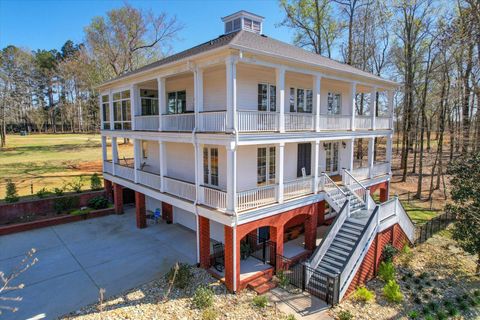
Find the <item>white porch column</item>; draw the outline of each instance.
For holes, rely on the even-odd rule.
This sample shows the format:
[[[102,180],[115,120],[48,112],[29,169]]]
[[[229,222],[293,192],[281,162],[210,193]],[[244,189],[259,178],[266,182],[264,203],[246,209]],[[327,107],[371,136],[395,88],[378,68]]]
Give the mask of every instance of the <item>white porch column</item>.
[[[202,145],[198,143],[194,143],[195,153],[195,177],[196,191],[196,195],[197,203],[204,203],[204,197],[203,192],[200,191],[200,186],[202,185],[203,181],[203,158]]]
[[[237,127],[237,120],[236,122],[237,115],[236,111],[237,107],[236,84],[236,66],[237,60],[232,55],[226,59],[226,100],[227,112],[227,128],[232,131],[236,131]]]
[[[166,174],[166,164],[165,143],[160,140],[158,141],[159,145],[159,152],[160,168],[159,172],[160,178],[160,192],[164,192],[165,190],[165,184],[164,177]]]
[[[314,157],[314,189],[313,187],[314,193],[316,193],[318,192],[319,170],[319,158],[320,146],[320,142],[318,139],[316,142],[315,140]]]
[[[392,164],[392,154],[393,140],[393,136],[394,135],[390,134],[388,136],[387,134],[386,149],[386,161],[388,161],[389,165],[389,173],[391,176],[392,172],[391,170]]]
[[[139,100],[140,94],[138,86],[139,85],[133,84],[130,85],[130,90],[131,118],[131,130],[136,130],[135,125],[135,116],[140,114],[139,110],[140,106]]]
[[[166,105],[167,101],[166,96],[166,78],[164,77],[159,77],[158,79],[157,77],[158,95],[158,99],[159,127],[158,131],[162,131],[162,115],[166,113]]]
[[[393,126],[394,108],[394,91],[392,90],[388,90],[388,112],[390,121],[389,122],[390,127],[388,128],[393,130],[394,126]]]
[[[236,190],[237,178],[236,174],[237,170],[237,162],[236,147],[235,143],[231,143],[230,145],[226,146],[227,152],[227,212],[232,213],[230,214],[235,214],[236,210],[237,203]]]
[[[355,126],[356,108],[356,82],[352,82],[351,85],[351,91],[350,89],[351,97],[351,130],[354,131],[355,131]]]
[[[101,171],[105,172],[105,166],[104,164],[107,159],[108,159],[107,150],[107,138],[106,136],[102,136],[101,138],[102,154],[102,166],[103,170]],[[113,164],[112,165],[113,167]]]
[[[200,127],[200,113],[203,112],[203,69],[196,67],[194,71],[194,100],[195,120],[195,124],[196,130],[203,130],[205,129]]]
[[[117,141],[117,137],[111,137],[112,147],[112,172],[114,176],[116,173],[116,165],[118,162],[118,152]]]
[[[377,103],[377,98],[376,100],[377,94],[377,88],[375,87],[373,87],[371,92],[370,105],[371,118],[372,126],[372,130],[376,130],[376,121]]]
[[[281,142],[278,149],[279,151],[279,161],[278,172],[278,191],[277,200],[280,204],[284,202],[284,155],[285,143]]]
[[[355,139],[353,138],[346,141],[346,147],[345,145],[346,155],[348,160],[344,162],[346,165],[345,169],[349,171],[351,171],[353,170],[354,156],[354,147]],[[344,178],[344,183],[345,181],[345,176]],[[343,176],[345,175],[342,172]]]
[[[315,75],[313,81],[314,79],[314,86],[313,84],[314,92],[314,97],[313,95],[314,102],[315,122],[315,131],[318,132],[320,131],[320,120],[321,100],[321,76],[319,75]]]
[[[375,139],[374,137],[370,137],[368,141],[368,166],[369,170],[368,177],[371,179],[373,176],[374,156],[375,144]]]
[[[134,182],[137,183],[138,183],[138,175],[137,170],[140,170],[141,164],[141,140],[139,139],[134,139],[134,146],[133,144],[134,150]]]
[[[277,109],[279,113],[279,130],[281,133],[285,132],[285,69],[283,66],[275,69],[276,75],[276,99]]]
[[[109,95],[109,112],[110,130],[114,130],[114,114],[113,99],[113,95],[112,90],[109,90],[108,97]]]

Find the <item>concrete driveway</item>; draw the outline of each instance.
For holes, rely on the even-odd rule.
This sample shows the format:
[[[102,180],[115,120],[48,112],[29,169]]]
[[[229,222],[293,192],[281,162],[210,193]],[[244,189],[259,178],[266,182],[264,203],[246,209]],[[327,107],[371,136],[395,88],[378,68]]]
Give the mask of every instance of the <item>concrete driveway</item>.
[[[38,263],[19,277],[18,282],[26,284],[24,289],[11,292],[9,296],[23,296],[22,302],[0,302],[0,305],[9,305],[18,307],[19,311],[13,313],[6,311],[0,318],[5,319],[54,319],[64,314],[77,310],[86,305],[97,302],[100,288],[106,289],[106,296],[112,296],[164,275],[176,261],[186,262],[192,264],[196,262],[196,236],[194,232],[178,225],[169,225],[162,223],[155,225],[149,224],[147,228],[140,230],[135,227],[135,214],[133,208],[126,208],[126,213],[119,216],[115,215],[63,225],[46,228],[0,237],[0,270],[7,273],[21,261],[27,251],[32,248],[37,248]]]

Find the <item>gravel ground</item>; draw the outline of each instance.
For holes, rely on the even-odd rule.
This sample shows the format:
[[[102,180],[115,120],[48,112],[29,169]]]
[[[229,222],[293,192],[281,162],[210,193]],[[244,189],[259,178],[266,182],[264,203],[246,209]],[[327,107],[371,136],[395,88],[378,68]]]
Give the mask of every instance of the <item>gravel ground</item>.
[[[192,267],[193,275],[190,285],[184,290],[173,288],[167,301],[163,299],[168,288],[168,282],[164,279],[158,279],[122,294],[108,299],[101,304],[92,305],[60,318],[64,319],[89,320],[100,319],[105,320],[116,319],[207,319],[206,315],[203,310],[197,309],[192,303],[192,297],[196,288],[201,285],[208,285],[215,291],[214,304],[210,309],[216,315],[211,319],[286,319],[286,315],[276,309],[270,302],[266,308],[260,308],[253,305],[252,300],[256,294],[248,290],[236,295],[227,293],[225,286],[215,279],[202,269]]]
[[[340,311],[348,311],[353,315],[353,319],[415,319],[409,316],[414,309],[418,315],[417,319],[480,319],[480,297],[476,297],[473,292],[480,289],[480,277],[475,276],[475,257],[467,254],[456,245],[455,241],[450,238],[448,230],[434,236],[425,243],[413,248],[410,254],[401,254],[395,259],[396,277],[405,299],[399,304],[391,304],[384,299],[382,291],[384,284],[381,280],[375,279],[369,282],[366,287],[375,292],[375,297],[372,301],[364,303],[355,301],[352,296],[331,310],[331,315],[339,319]],[[454,316],[448,315],[448,306],[459,312]],[[438,307],[434,311],[428,308],[434,304]],[[472,299],[476,301],[476,306],[472,306]]]

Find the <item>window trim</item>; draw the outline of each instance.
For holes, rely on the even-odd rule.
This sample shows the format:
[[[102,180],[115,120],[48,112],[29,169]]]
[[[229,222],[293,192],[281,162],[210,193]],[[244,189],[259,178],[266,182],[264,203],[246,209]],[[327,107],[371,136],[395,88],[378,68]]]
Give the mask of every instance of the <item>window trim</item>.
[[[203,185],[213,188],[217,189],[219,188],[220,180],[219,160],[220,156],[219,153],[219,148],[217,147],[208,146],[204,146],[202,150],[203,168]],[[217,159],[216,164],[216,173],[217,184],[213,184],[212,181],[212,150],[216,150],[216,155]],[[207,163],[205,163],[205,150],[207,153]],[[204,181],[206,177],[208,181]],[[205,169],[207,169],[207,172],[205,172]]]
[[[313,89],[309,88],[297,87],[290,86],[292,87],[289,87],[289,97],[288,101],[289,105],[289,112],[292,113],[300,113],[313,114],[313,101],[314,93]],[[303,90],[303,111],[298,111],[298,92],[299,90]],[[307,96],[308,92],[311,92],[312,98],[310,106],[310,111],[306,111],[308,110],[307,105]],[[292,89],[293,91],[293,106],[292,103]]]
[[[277,149],[275,145],[266,145],[261,147],[257,147],[256,163],[257,171],[257,186],[264,186],[275,185],[277,180]],[[265,181],[259,183],[259,164],[258,160],[260,155],[258,154],[260,149],[265,149]],[[273,179],[271,175],[271,170],[270,161],[271,157],[270,152],[273,148],[274,153],[273,162],[274,160],[273,168],[274,170],[273,175]]]
[[[326,111],[327,115],[341,115],[342,113],[342,94],[341,92],[333,91],[328,91],[327,94],[327,109]],[[339,96],[338,111],[338,113],[330,113],[329,108],[329,97],[331,94],[334,98],[337,94]]]
[[[277,93],[276,86],[275,84],[271,84],[267,82],[259,82],[257,85],[257,111],[266,112],[276,112],[277,110]],[[260,105],[258,100],[259,94],[260,96],[259,87],[261,85],[266,85],[267,87],[267,110],[260,110]],[[271,89],[272,87],[275,88],[274,103],[274,110],[272,110],[272,103],[271,105],[272,100]]]
[[[187,113],[187,90],[185,89],[182,90],[172,91],[167,92],[166,95],[167,103],[166,103],[167,115],[176,114],[183,114]],[[185,93],[185,110],[182,112],[178,112],[178,97],[179,93]],[[170,108],[169,107],[169,95],[174,93],[175,95],[175,111],[177,112],[171,113],[169,112]]]

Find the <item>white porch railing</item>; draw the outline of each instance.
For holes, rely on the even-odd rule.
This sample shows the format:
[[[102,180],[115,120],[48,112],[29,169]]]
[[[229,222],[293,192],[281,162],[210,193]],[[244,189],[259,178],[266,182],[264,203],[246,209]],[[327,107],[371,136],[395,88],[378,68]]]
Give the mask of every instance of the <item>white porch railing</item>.
[[[135,130],[158,131],[159,127],[159,116],[157,115],[149,115],[147,116],[135,116]]]
[[[324,172],[320,176],[318,189],[324,191],[325,191],[325,196],[330,199],[329,203],[331,203],[334,210],[339,212],[346,200],[348,200],[346,195],[342,189]]]
[[[351,174],[348,170],[344,170],[344,181],[345,185],[363,204],[367,204],[367,208],[370,203],[368,198],[370,198],[369,194],[369,190]]]
[[[347,115],[320,115],[320,120],[319,127],[320,125],[320,130],[350,130],[351,128],[351,116]]]
[[[165,187],[164,191],[171,194],[191,201],[195,201],[196,193],[196,188],[194,183],[187,182],[168,177],[164,177]]]
[[[390,170],[390,163],[386,162],[382,162],[384,163],[375,163],[372,169],[371,176],[373,177],[377,177],[383,175],[389,174]]]
[[[156,190],[159,190],[161,185],[160,175],[140,170],[137,170],[137,175],[138,183],[142,184]]]
[[[226,210],[227,195],[226,192],[219,190],[203,186],[200,186],[201,197],[202,199],[202,203],[210,207],[221,210]]]
[[[391,118],[390,117],[386,117],[382,116],[383,117],[376,117],[376,119],[375,123],[376,129],[391,129],[390,126],[390,122]]]
[[[128,180],[134,181],[134,169],[130,167],[124,166],[117,164],[115,164],[115,175]]]
[[[206,132],[225,132],[227,127],[227,111],[213,111],[211,112],[205,112],[199,113],[199,119],[198,130]]]
[[[238,126],[237,124],[238,131],[243,132],[273,131],[279,131],[279,113],[275,112],[259,111],[238,111],[237,116]]]
[[[285,113],[285,130],[288,131],[297,131],[314,130],[314,117],[315,116],[310,113]]]
[[[372,129],[372,117],[370,116],[366,116],[356,115],[355,118],[355,128],[358,129],[363,129],[365,130]]]
[[[269,185],[267,186],[259,187],[254,189],[243,191],[237,193],[237,210],[242,211],[255,208],[274,203],[278,200],[276,198],[278,185]]]
[[[103,161],[103,171],[110,174],[113,174],[113,166],[111,161]]]
[[[356,178],[354,179],[360,180],[364,180],[369,179],[370,169],[369,167],[361,167],[359,168],[358,168],[351,170],[351,175]]]
[[[182,114],[170,114],[162,115],[162,131],[192,131],[195,125],[195,113],[184,113]]]
[[[305,177],[307,178],[294,179],[296,180],[289,181],[284,183],[284,199],[287,200],[298,197],[313,193],[313,181],[314,183],[313,177]]]

